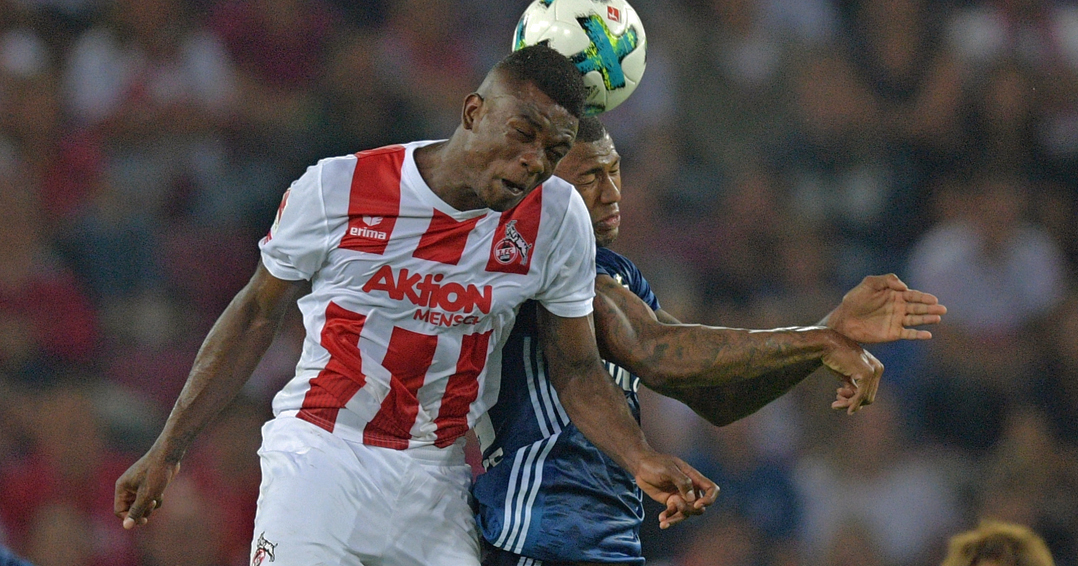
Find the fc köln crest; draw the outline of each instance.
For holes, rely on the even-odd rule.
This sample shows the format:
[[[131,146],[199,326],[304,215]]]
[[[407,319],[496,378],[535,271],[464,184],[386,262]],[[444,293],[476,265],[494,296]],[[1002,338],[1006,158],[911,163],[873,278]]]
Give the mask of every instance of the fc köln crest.
[[[277,543],[272,543],[265,539],[264,532],[259,535],[256,545],[256,549],[252,559],[252,566],[261,566],[266,559],[270,562],[274,562],[275,558],[274,552],[277,545]]]
[[[489,272],[509,273],[527,275],[530,271],[533,257],[535,253],[539,234],[539,226],[543,215],[542,198],[542,186],[531,192],[518,206],[503,214],[499,220],[499,224],[491,238],[490,254],[485,270]]]
[[[528,265],[528,254],[532,247],[516,229],[516,224],[517,220],[510,220],[505,227],[505,237],[495,245],[494,254],[494,259],[499,263],[503,265],[509,265],[518,261],[520,265]]]

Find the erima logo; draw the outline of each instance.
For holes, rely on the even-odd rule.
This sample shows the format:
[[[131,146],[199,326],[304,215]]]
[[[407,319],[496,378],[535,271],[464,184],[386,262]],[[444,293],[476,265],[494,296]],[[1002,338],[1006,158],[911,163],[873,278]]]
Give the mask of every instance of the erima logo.
[[[437,309],[452,313],[469,313],[478,308],[484,314],[490,314],[493,293],[493,286],[487,285],[481,290],[473,284],[464,285],[454,282],[442,283],[444,274],[414,274],[403,268],[396,275],[390,265],[383,265],[361,289],[365,292],[382,291],[387,293],[391,299],[400,301],[407,300],[416,306]]]
[[[370,229],[369,227],[377,226],[383,221],[383,217],[377,216],[362,216],[361,221],[367,226],[359,227],[350,227],[348,232],[350,236],[363,237],[378,240],[386,240],[388,237],[388,233]]]

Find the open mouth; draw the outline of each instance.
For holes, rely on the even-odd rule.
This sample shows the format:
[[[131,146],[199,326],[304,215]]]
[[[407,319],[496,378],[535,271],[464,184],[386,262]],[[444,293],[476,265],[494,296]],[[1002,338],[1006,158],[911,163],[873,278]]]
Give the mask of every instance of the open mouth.
[[[620,213],[615,213],[611,215],[600,220],[596,224],[599,228],[608,230],[619,227],[621,219]]]
[[[520,195],[524,194],[526,190],[524,186],[513,182],[506,179],[501,179],[501,181],[506,190],[515,195]]]

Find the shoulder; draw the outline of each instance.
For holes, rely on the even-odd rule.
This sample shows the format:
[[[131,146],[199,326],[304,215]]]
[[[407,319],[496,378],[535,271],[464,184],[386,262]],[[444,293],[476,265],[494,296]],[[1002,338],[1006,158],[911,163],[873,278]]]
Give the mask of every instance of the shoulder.
[[[586,206],[573,185],[557,177],[551,177],[536,190],[541,192],[544,208],[550,211],[558,211],[562,214],[578,214],[582,213],[587,216]]]
[[[624,277],[635,276],[639,274],[639,270],[633,262],[624,256],[604,247],[599,247],[596,252],[596,265],[598,270],[612,276],[615,274],[620,274]]]
[[[406,144],[397,144],[359,151],[354,153],[323,158],[307,169],[309,174],[314,174],[320,177],[323,183],[329,184],[328,188],[337,188],[350,189],[356,174],[371,180],[383,177],[390,178],[399,183],[402,166],[409,150],[432,142],[413,142]]]

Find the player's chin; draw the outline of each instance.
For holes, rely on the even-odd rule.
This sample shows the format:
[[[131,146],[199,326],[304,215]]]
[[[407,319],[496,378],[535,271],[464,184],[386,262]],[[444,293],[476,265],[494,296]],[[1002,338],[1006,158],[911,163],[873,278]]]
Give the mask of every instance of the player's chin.
[[[618,238],[618,228],[600,228],[596,227],[595,230],[596,245],[600,247],[607,247],[612,244]]]
[[[531,191],[531,189],[495,182],[493,186],[484,199],[487,207],[497,212],[504,212],[518,205]]]
[[[523,196],[520,197],[493,199],[487,202],[487,207],[496,212],[505,212],[513,208],[523,200]]]

